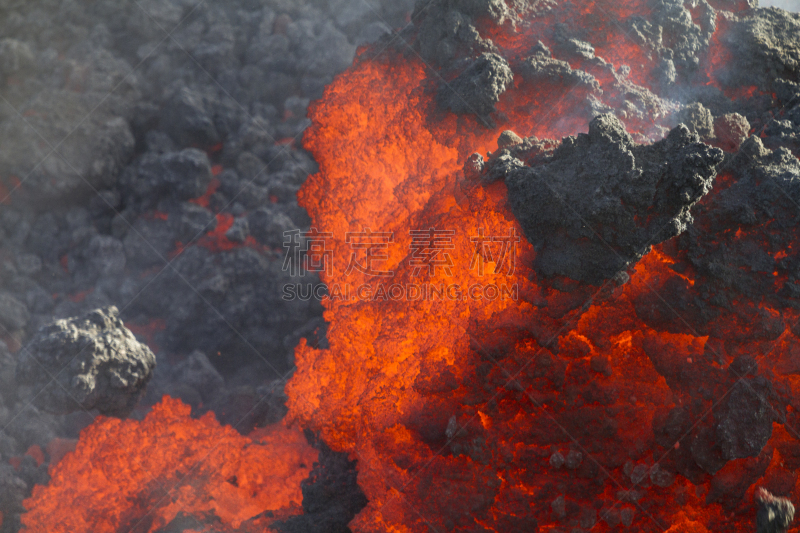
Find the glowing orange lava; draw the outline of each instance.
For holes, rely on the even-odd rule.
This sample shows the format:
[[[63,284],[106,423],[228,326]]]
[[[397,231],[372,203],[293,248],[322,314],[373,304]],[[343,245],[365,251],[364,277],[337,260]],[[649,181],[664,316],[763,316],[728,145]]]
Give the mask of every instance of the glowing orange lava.
[[[493,272],[498,252],[475,259],[475,236],[523,234],[506,204],[505,184],[480,185],[465,177],[461,169],[470,153],[494,150],[501,130],[555,139],[582,131],[559,111],[545,118],[520,105],[530,88],[515,87],[500,98],[501,123],[489,130],[470,118],[441,112],[426,84],[426,68],[415,56],[389,52],[377,59],[362,58],[331,85],[309,112],[313,122],[303,141],[318,163],[321,171],[308,179],[299,196],[319,231],[333,234],[326,242],[333,268],[320,276],[335,296],[324,301],[330,349],[314,349],[302,341],[296,352],[297,371],[287,386],[291,419],[318,432],[329,446],[359,459],[359,483],[371,502],[350,525],[356,532],[491,531],[547,531],[575,527],[605,532],[627,525],[638,531],[740,531],[749,528],[755,514],[752,494],[758,484],[797,500],[800,494],[796,473],[782,457],[800,453],[797,438],[777,429],[758,457],[732,460],[714,476],[702,472],[692,479],[658,472],[673,472],[692,444],[682,433],[672,442],[658,441],[653,429],[671,410],[686,405],[699,424],[736,380],[723,370],[733,356],[746,353],[762,358],[766,368],[797,350],[797,338],[787,329],[776,337],[751,332],[747,313],[782,313],[774,308],[742,303],[740,312],[723,313],[698,332],[689,324],[654,329],[643,318],[663,313],[657,294],[698,286],[691,267],[679,273],[673,267],[681,257],[672,241],[657,247],[634,268],[629,284],[599,288],[540,278],[530,268],[535,250],[522,238],[514,271]],[[345,235],[366,230],[394,234],[379,267],[394,274],[391,279],[348,268],[353,251]],[[413,230],[451,230],[450,268],[416,273]],[[454,298],[392,298],[387,284],[457,287]],[[476,284],[515,287],[519,298],[473,298],[468,289]],[[791,373],[765,370],[773,384],[798,399],[798,381]],[[339,297],[342,286],[367,287],[358,298]],[[544,91],[547,109],[563,105],[560,94]]]
[[[264,531],[272,521],[300,513],[302,498],[300,483],[308,475],[318,453],[307,444],[301,431],[281,425],[265,428],[245,438],[229,426],[220,426],[211,412],[198,419],[190,418],[190,407],[166,396],[141,422],[100,417],[83,432],[76,448],[50,469],[51,482],[45,487],[36,486],[31,497],[23,503],[29,511],[21,517],[25,533],[96,531],[110,532],[123,531],[150,532],[163,527],[181,513],[197,518],[199,531],[208,521],[219,531]]]

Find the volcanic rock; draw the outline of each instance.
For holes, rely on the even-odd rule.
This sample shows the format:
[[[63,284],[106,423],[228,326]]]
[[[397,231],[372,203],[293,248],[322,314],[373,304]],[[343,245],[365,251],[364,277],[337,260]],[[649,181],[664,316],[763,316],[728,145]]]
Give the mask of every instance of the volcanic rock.
[[[475,17],[484,15],[498,21],[504,17],[507,12],[506,6],[501,2],[494,0],[467,2],[454,2],[450,0],[438,0],[430,2],[417,1],[412,17],[419,30],[415,43],[424,59],[440,67],[446,68],[456,59],[475,57],[484,52],[491,52],[494,48],[491,41],[482,39],[475,26]]]
[[[188,202],[183,202],[180,207],[179,215],[171,218],[176,221],[174,233],[178,241],[187,243],[194,241],[209,231],[213,231],[217,224],[217,220],[213,212],[199,205]]]
[[[290,518],[284,522],[276,524],[278,531],[285,533],[340,533],[349,531],[347,524],[367,505],[368,501],[358,484],[357,479],[356,461],[351,461],[346,453],[333,452],[321,441],[307,434],[313,444],[320,449],[319,459],[308,478],[301,484],[303,495],[303,514]]]
[[[759,376],[752,379],[737,381],[730,392],[724,400],[715,416],[717,420],[716,425],[716,433],[717,441],[722,450],[723,456],[726,460],[757,456],[772,435],[772,427],[773,417],[767,398],[772,395],[771,384],[763,377]]]
[[[697,102],[686,106],[679,112],[677,117],[679,122],[684,124],[692,131],[698,134],[702,140],[707,140],[713,137],[715,132],[715,126],[711,112],[700,103]]]
[[[529,241],[537,248],[536,269],[545,276],[565,276],[597,285],[639,260],[653,245],[682,233],[692,222],[691,207],[710,190],[722,152],[699,142],[699,138],[684,126],[678,126],[663,140],[651,145],[635,144],[619,120],[611,115],[601,115],[590,122],[589,133],[567,138],[551,153],[536,154],[537,148],[520,149],[511,154],[501,151],[488,163],[488,173],[505,175],[509,202]],[[525,158],[535,158],[529,166],[522,163]]]
[[[55,413],[66,413],[81,409],[87,410],[96,409],[106,416],[126,417],[135,406],[152,374],[156,358],[147,346],[137,341],[118,317],[118,309],[113,307],[97,309],[81,317],[59,320],[40,329],[23,350],[17,369],[17,377],[20,382],[31,386],[42,392],[35,396],[34,403],[47,411]]]
[[[273,248],[282,248],[287,239],[284,233],[297,227],[290,218],[282,212],[274,208],[262,207],[249,215],[248,220],[250,232],[258,242]]]
[[[219,136],[215,127],[213,119],[206,107],[203,95],[187,87],[183,87],[174,94],[167,103],[161,116],[161,126],[180,147],[199,146],[209,146],[219,142]]]
[[[206,190],[212,178],[210,163],[206,154],[196,148],[189,148],[176,152],[160,154],[147,153],[133,166],[127,168],[120,178],[120,184],[125,192],[140,199],[144,208],[150,207],[154,200],[163,195],[171,196],[175,201],[184,201],[201,196]]]
[[[484,53],[476,59],[457,77],[453,81],[441,85],[437,97],[440,106],[459,114],[472,113],[486,121],[505,90],[513,81],[513,74],[506,60],[497,54]]]
[[[719,39],[731,50],[731,61],[720,70],[719,79],[727,86],[734,87],[755,85],[765,91],[773,90],[773,81],[780,78],[797,82],[800,78],[800,44],[796,37],[800,32],[800,14],[790,12],[775,8],[762,8],[749,11],[745,17],[735,23],[729,32],[724,33]]]
[[[714,132],[718,144],[723,150],[730,151],[735,151],[747,137],[750,129],[750,125],[746,118],[738,113],[729,113],[716,118],[714,121]]]
[[[235,219],[231,226],[225,234],[226,238],[234,242],[244,242],[249,235],[249,227],[247,218],[243,217],[240,217]]]
[[[787,498],[776,497],[771,494],[764,488],[759,488],[756,493],[756,500],[759,505],[756,521],[756,533],[785,533],[793,520],[795,509],[792,503]]]
[[[593,76],[580,69],[572,69],[568,62],[552,58],[550,51],[540,42],[537,48],[537,53],[525,59],[522,65],[522,74],[525,79],[535,84],[540,83],[557,83],[567,89],[571,89],[575,87],[580,87],[594,91],[600,90],[599,84]]]

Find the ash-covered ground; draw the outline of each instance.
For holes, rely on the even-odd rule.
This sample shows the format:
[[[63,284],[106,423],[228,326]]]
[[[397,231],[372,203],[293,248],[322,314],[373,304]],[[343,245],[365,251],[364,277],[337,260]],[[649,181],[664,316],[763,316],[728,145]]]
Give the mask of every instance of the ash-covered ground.
[[[283,418],[283,383],[293,366],[293,348],[301,337],[325,339],[320,304],[315,301],[283,301],[281,289],[293,276],[284,269],[283,231],[309,229],[308,215],[296,203],[296,192],[316,163],[299,147],[308,105],[338,73],[351,65],[357,48],[405,24],[413,6],[412,0],[375,2],[356,0],[238,0],[230,2],[188,0],[10,1],[0,1],[0,338],[0,532],[17,532],[23,500],[35,484],[47,483],[47,465],[64,454],[96,414],[140,417],[165,394],[185,400],[198,415],[213,408],[219,420],[244,432]],[[355,483],[354,465],[327,450],[315,477],[349,488],[329,506],[305,502],[308,525],[288,524],[288,529],[339,531],[364,504]],[[121,326],[120,319],[137,335],[138,342]],[[317,511],[327,518],[310,519]]]

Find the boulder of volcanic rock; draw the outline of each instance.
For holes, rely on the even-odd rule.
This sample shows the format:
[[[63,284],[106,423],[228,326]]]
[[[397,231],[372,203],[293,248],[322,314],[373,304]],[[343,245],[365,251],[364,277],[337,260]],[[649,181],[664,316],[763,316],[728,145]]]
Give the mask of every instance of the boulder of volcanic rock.
[[[800,75],[800,42],[796,37],[800,32],[800,14],[776,8],[751,9],[747,15],[732,25],[730,30],[721,34],[720,42],[726,46],[730,52],[731,60],[721,68],[718,77],[723,84],[730,87],[745,87],[755,85],[762,90],[773,90],[773,84],[776,79],[797,80]]]
[[[636,262],[656,244],[682,233],[693,221],[690,208],[711,189],[717,166],[723,159],[723,152],[700,142],[698,136],[681,125],[672,130],[666,138],[651,145],[636,144],[616,117],[608,114],[596,117],[590,124],[588,133],[565,138],[556,149],[542,148],[549,144],[529,141],[495,153],[483,170],[485,178],[506,178],[509,202],[527,237],[537,250],[535,269],[544,276],[566,276],[578,281],[599,284]]]
[[[134,408],[152,375],[156,361],[152,351],[136,339],[119,318],[117,307],[111,307],[94,310],[81,317],[58,320],[40,329],[22,351],[17,370],[17,381],[32,386],[34,391],[40,391],[33,402],[44,410],[59,414],[81,409],[88,410],[95,409],[107,416],[126,417]]]
[[[756,492],[756,500],[759,505],[756,521],[756,529],[757,533],[785,533],[793,520],[795,509],[793,505],[788,499],[774,496],[763,488],[759,488]]]
[[[441,84],[437,97],[440,106],[458,114],[472,113],[487,121],[506,88],[513,83],[513,74],[506,60],[497,54],[489,53],[484,53],[476,59],[457,77],[452,82]]]

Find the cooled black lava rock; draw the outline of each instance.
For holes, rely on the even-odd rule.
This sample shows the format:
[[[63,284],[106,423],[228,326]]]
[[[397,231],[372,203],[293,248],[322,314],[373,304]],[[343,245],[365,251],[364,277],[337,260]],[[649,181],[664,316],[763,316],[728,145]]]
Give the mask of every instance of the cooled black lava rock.
[[[487,165],[486,174],[505,177],[510,205],[530,242],[537,248],[535,269],[545,276],[566,276],[579,281],[598,284],[639,260],[655,244],[680,234],[692,223],[691,207],[710,190],[716,167],[722,160],[722,152],[699,142],[698,137],[683,126],[673,129],[666,139],[650,145],[637,145],[613,115],[601,115],[590,122],[589,133],[563,139],[561,145],[551,152],[540,153],[539,148],[528,143],[510,151],[499,150]]]
[[[750,379],[737,381],[715,414],[716,422],[716,437],[724,458],[728,460],[749,457],[756,457],[768,441],[772,434],[773,414],[766,399],[772,395],[772,386],[764,377],[760,376]]]
[[[677,118],[679,122],[684,124],[692,131],[696,133],[704,140],[711,139],[714,135],[714,123],[712,113],[700,103],[694,103],[684,107],[678,114]]]
[[[731,50],[731,61],[721,69],[718,75],[720,80],[729,87],[746,87],[755,85],[765,91],[772,91],[774,82],[780,78],[796,82],[800,82],[800,41],[796,38],[800,31],[800,14],[790,12],[775,8],[763,8],[750,10],[745,17],[735,23],[729,31],[722,34],[719,39]]]
[[[513,83],[513,74],[506,60],[497,54],[484,53],[472,62],[460,75],[450,82],[441,84],[437,97],[439,105],[444,108],[459,114],[472,113],[485,120],[490,116],[504,91]]]
[[[24,348],[17,369],[17,380],[43,392],[35,396],[35,405],[54,413],[67,413],[80,409],[88,410],[95,409],[108,416],[126,417],[135,406],[151,377],[155,364],[155,356],[145,344],[139,343],[118,317],[118,309],[113,307],[97,309],[81,317],[59,320],[40,329]]]
[[[793,505],[788,499],[774,496],[763,488],[759,488],[756,493],[756,500],[759,505],[756,521],[756,533],[785,533],[793,520],[795,509]]]
[[[456,59],[476,56],[484,52],[494,51],[492,41],[481,38],[476,28],[475,17],[486,16],[498,23],[509,13],[504,3],[497,0],[481,0],[465,2],[455,2],[450,0],[421,1],[417,0],[412,18],[419,30],[415,43],[424,59],[438,66],[446,68]]]
[[[119,179],[124,192],[141,200],[143,208],[150,208],[161,196],[169,196],[175,201],[184,201],[201,196],[206,190],[212,178],[211,167],[208,157],[204,152],[194,148],[189,148],[176,152],[170,152],[162,154],[147,153],[135,164],[128,167]]]
[[[213,117],[208,110],[202,94],[187,87],[183,87],[175,93],[165,106],[161,119],[161,126],[180,147],[197,146],[209,146],[219,142],[219,135],[215,127]]]
[[[557,84],[563,86],[566,91],[576,87],[581,87],[595,92],[600,89],[599,83],[593,76],[580,69],[572,69],[568,62],[552,58],[550,50],[540,41],[536,47],[536,53],[524,60],[522,66],[522,74],[525,79],[535,84]]]
[[[301,483],[303,498],[303,515],[296,516],[276,525],[278,530],[284,533],[349,533],[347,525],[369,502],[357,483],[356,461],[350,461],[345,453],[333,452],[321,441],[307,433],[310,443],[320,449],[319,462],[315,463],[309,477]]]

